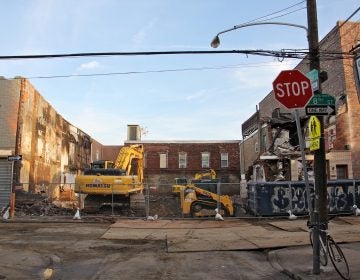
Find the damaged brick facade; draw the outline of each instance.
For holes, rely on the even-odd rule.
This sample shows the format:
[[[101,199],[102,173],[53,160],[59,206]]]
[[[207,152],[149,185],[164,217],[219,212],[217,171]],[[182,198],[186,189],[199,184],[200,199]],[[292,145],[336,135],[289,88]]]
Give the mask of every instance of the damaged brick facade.
[[[336,116],[324,117],[324,131],[327,166],[327,175],[328,179],[350,178],[360,178],[360,107],[357,90],[355,82],[354,61],[352,58],[339,59],[326,59],[326,57],[320,58],[321,64],[321,70],[327,71],[328,79],[322,85],[322,92],[334,96],[336,100]],[[254,153],[251,159],[255,157],[259,158],[262,153],[267,150],[266,142],[268,143],[273,141],[271,130],[264,128],[271,123],[275,111],[287,114],[291,112],[287,109],[274,98],[273,92],[270,92],[259,104],[260,122],[255,127],[256,131],[251,137],[244,139],[243,145],[243,149],[247,151],[253,150],[254,140],[261,146],[258,153]],[[320,50],[344,53],[348,52],[360,41],[360,23],[356,22],[348,22],[343,25],[339,21],[334,28],[320,41]],[[295,68],[304,73],[309,71],[309,60],[302,60]],[[245,163],[244,170],[245,170],[254,163],[249,160],[241,160]],[[300,110],[300,116],[304,122],[306,119],[304,110]],[[258,126],[264,127],[259,134]],[[306,157],[311,161],[312,155],[310,154]],[[303,123],[303,128],[307,126]]]
[[[88,166],[91,160],[91,140],[90,136],[68,122],[59,114],[55,110],[27,80],[20,77],[11,80],[7,80],[3,78],[0,81],[0,90],[2,98],[0,116],[2,120],[1,126],[0,150],[7,150],[12,154],[22,154],[22,161],[14,163],[14,181],[16,184],[21,183],[26,191],[36,191],[37,186],[61,184],[68,173],[68,178],[73,177],[69,174],[75,174],[80,170]]]

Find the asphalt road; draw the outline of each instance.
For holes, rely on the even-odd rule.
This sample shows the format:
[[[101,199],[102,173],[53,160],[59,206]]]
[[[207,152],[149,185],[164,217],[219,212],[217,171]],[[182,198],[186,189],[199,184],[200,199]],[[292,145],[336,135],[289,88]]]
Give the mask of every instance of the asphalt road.
[[[140,279],[144,280],[157,279],[205,279],[209,280],[234,279],[290,279],[289,277],[272,266],[268,260],[268,250],[237,251],[214,251],[167,253],[166,244],[164,240],[109,240],[100,238],[109,228],[112,223],[88,223],[84,222],[72,223],[56,222],[58,223],[40,222],[34,221],[28,222],[0,222],[0,279],[119,279]]]

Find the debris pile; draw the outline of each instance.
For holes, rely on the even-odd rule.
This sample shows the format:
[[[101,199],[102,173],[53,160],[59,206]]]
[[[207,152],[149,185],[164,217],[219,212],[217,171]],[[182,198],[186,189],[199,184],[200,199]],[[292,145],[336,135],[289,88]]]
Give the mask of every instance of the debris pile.
[[[180,203],[180,198],[172,195],[150,195],[149,200],[149,213],[150,215],[154,215],[156,214],[160,217],[174,218],[178,218],[182,216],[181,208]]]
[[[74,215],[74,210],[67,208],[59,207],[55,204],[49,201],[49,199],[41,194],[37,194],[31,193],[21,190],[16,192],[15,199],[15,216],[41,216],[70,215]]]

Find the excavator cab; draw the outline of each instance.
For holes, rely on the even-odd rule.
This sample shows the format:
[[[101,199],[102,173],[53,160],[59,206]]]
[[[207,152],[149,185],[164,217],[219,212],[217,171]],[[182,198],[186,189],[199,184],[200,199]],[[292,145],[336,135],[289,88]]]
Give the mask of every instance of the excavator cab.
[[[94,169],[98,169],[100,168],[105,169],[114,168],[114,162],[106,160],[97,160],[99,161],[95,161],[91,163],[91,168]]]

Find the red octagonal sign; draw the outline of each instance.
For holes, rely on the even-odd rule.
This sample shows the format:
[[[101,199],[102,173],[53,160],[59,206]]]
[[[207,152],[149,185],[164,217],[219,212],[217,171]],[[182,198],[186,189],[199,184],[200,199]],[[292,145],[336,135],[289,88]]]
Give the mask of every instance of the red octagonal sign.
[[[280,73],[277,77],[273,82],[273,89],[276,99],[286,107],[289,109],[296,108],[303,108],[309,102],[313,95],[313,93],[310,80],[303,74],[297,70],[285,70],[280,72]]]

